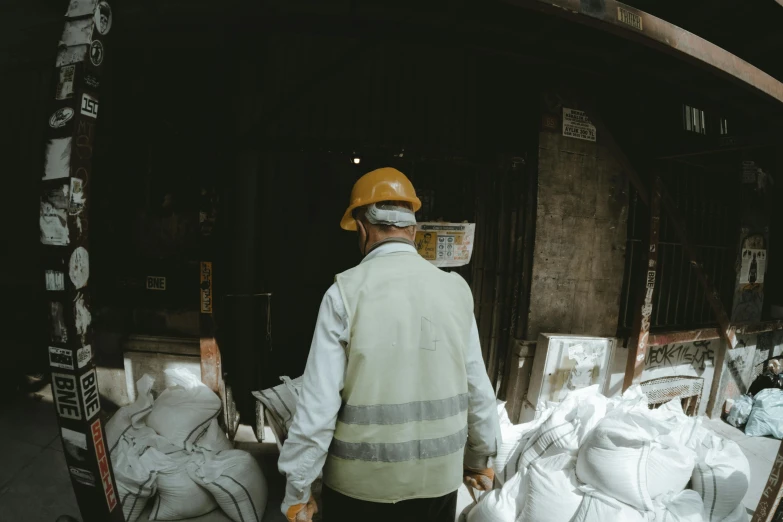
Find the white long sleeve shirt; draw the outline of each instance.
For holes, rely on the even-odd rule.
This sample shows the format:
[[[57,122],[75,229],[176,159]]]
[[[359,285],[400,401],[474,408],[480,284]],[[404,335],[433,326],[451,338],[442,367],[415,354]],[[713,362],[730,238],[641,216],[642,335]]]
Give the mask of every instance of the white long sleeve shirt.
[[[279,469],[287,478],[286,494],[282,508],[284,515],[290,506],[309,501],[310,486],[321,473],[334,432],[337,418],[342,402],[341,394],[344,384],[347,362],[345,348],[349,342],[350,328],[348,316],[337,285],[333,284],[326,293],[321,304],[305,371],[296,412],[279,459]],[[483,362],[477,327],[474,319],[465,356],[469,392],[468,439],[465,455],[465,466],[477,469],[487,468],[489,458],[496,454],[500,441],[500,435],[495,396]],[[362,262],[387,254],[401,251],[416,252],[412,246],[402,243],[385,243],[369,253]]]

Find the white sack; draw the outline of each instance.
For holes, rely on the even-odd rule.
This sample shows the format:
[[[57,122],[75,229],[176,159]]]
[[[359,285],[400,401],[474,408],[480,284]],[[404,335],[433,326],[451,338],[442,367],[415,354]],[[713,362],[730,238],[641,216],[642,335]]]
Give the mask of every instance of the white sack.
[[[579,480],[607,494],[640,510],[653,511],[652,498],[672,492],[677,494],[684,489],[691,477],[695,462],[695,453],[684,446],[672,447],[653,441],[662,434],[669,434],[653,420],[648,426],[644,417],[635,413],[627,413],[621,416],[615,415],[606,418],[596,427],[580,449],[576,469]]]
[[[571,522],[646,522],[648,519],[647,514],[602,493],[588,486],[581,486],[580,490],[584,493],[584,497],[575,516]],[[664,522],[673,522],[666,519]]]
[[[167,466],[159,471],[157,483],[158,494],[150,514],[149,521],[167,521],[198,517],[215,510],[218,506],[217,502],[207,490],[200,486],[189,476],[188,467],[191,456],[181,450],[178,454],[171,455],[164,457]],[[203,457],[194,455],[195,462],[199,463],[203,462]]]
[[[720,522],[749,522],[749,516],[746,508],[742,503],[732,513]]]
[[[133,403],[119,409],[105,425],[106,435],[110,454],[114,460],[113,454],[121,438],[132,430],[143,429],[145,426],[144,421],[151,411],[153,406],[153,399],[151,391],[155,379],[146,373],[136,382],[137,392],[137,400]]]
[[[527,491],[518,522],[570,522],[578,510],[583,498],[583,494],[579,489],[574,467],[576,460],[572,455],[565,453],[540,459],[529,468],[527,475]]]
[[[521,454],[519,450],[521,445],[526,443],[529,437],[536,429],[547,417],[550,412],[547,412],[538,419],[524,424],[505,427],[501,427],[501,442],[496,456],[492,461],[492,465],[497,482],[502,485],[517,472],[519,464],[516,460],[512,461],[514,455],[518,459]]]
[[[506,402],[498,400],[496,402],[499,421],[499,424],[501,428],[513,426],[513,424],[510,419],[508,413],[506,409]]]
[[[205,385],[198,383],[199,385],[187,388],[178,385],[165,389],[154,403],[152,409],[147,418],[147,425],[174,444],[189,451],[193,450],[193,444],[204,435],[213,419],[219,414],[222,405],[219,397]]]
[[[482,497],[478,504],[468,513],[467,522],[513,522],[517,519],[518,511],[518,506],[521,502],[520,497],[525,486],[524,474],[519,473],[506,482],[502,488],[493,490]]]
[[[598,387],[594,386],[570,393],[554,410],[529,438],[526,443],[518,447],[511,459],[516,464],[516,470],[524,469],[537,460],[544,457],[566,452],[575,454],[586,437],[606,414],[607,404],[607,399],[598,392]]]
[[[692,490],[685,490],[675,495],[673,494],[664,496],[655,501],[655,520],[665,522],[703,522],[703,502],[701,496],[696,492]]]
[[[753,407],[750,413],[745,429],[745,435],[757,437],[770,435],[778,439],[783,439],[783,390],[772,388],[768,388],[757,393],[754,399]]]
[[[713,446],[706,451],[704,458],[696,463],[692,478],[692,488],[701,495],[704,505],[704,519],[709,522],[720,522],[741,506],[749,485],[750,475],[749,462],[736,442],[716,437],[704,442]]]
[[[123,437],[119,443],[112,460],[119,497],[126,522],[135,522],[139,517],[149,501],[155,494],[157,490],[157,477],[158,471],[165,457],[155,449],[132,444],[129,440]]]
[[[193,480],[212,494],[220,508],[235,522],[261,522],[266,506],[268,493],[266,480],[259,465],[253,456],[245,451],[237,450],[225,450],[213,455],[209,454],[205,455],[206,459],[203,464],[192,462],[188,464],[188,473]]]
[[[253,396],[261,402],[269,413],[277,423],[284,431],[283,436],[287,436],[287,433],[290,428],[295,413],[302,381],[302,376],[292,380],[285,376],[280,378],[283,384],[267,389],[260,391],[252,391]]]
[[[233,445],[220,427],[217,419],[213,419],[202,437],[197,440],[194,445],[196,449],[204,450],[214,452],[218,452],[233,449]]]
[[[748,395],[743,395],[736,400],[733,405],[727,418],[727,422],[734,427],[740,428],[747,423],[753,406],[753,398]]]

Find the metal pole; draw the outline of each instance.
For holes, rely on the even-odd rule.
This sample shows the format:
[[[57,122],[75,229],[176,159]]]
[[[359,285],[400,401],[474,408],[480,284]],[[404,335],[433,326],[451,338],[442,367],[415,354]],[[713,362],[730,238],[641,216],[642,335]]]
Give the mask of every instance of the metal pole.
[[[47,348],[56,413],[74,491],[84,522],[120,522],[124,520],[105,437],[104,423],[92,350],[89,222],[90,192],[102,67],[106,56],[106,39],[113,21],[109,3],[96,0],[72,0],[69,5],[57,57],[52,112],[48,121],[45,166],[42,178],[39,223],[49,328]]]
[[[777,516],[779,508],[781,497],[783,497],[783,481],[781,481],[781,471],[783,471],[783,443],[781,443],[776,458],[751,522],[771,522],[779,518]]]
[[[650,218],[649,235],[646,264],[646,270],[642,271],[644,275],[644,286],[637,300],[637,307],[631,336],[628,342],[628,356],[623,388],[624,390],[640,382],[644,368],[647,348],[649,344],[650,323],[653,309],[653,300],[656,283],[659,233],[660,225],[661,177],[657,175],[654,180],[650,201]]]

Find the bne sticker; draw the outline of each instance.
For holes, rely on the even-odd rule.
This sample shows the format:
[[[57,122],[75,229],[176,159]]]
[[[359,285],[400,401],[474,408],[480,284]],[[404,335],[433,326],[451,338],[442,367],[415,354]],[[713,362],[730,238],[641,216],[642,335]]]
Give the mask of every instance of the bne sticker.
[[[64,374],[53,373],[52,374],[52,384],[57,413],[62,418],[73,420],[82,420],[81,409],[79,402],[76,376]]]
[[[117,506],[117,498],[111,478],[108,460],[100,422],[99,418],[91,426],[91,431],[97,459],[99,472],[104,491],[105,496],[110,513]]]
[[[87,93],[83,93],[82,97],[81,106],[81,113],[89,117],[93,118],[97,118],[98,112],[99,103],[97,99]]]
[[[97,379],[95,370],[91,369],[79,378],[80,382],[84,409],[85,419],[90,420],[100,412],[100,404],[97,385]]]

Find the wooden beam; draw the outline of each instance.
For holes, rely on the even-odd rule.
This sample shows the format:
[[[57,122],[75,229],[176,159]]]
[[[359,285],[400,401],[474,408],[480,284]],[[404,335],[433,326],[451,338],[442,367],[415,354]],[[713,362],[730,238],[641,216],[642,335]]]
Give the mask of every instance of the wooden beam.
[[[659,234],[660,226],[661,180],[660,176],[656,176],[654,180],[650,203],[650,220],[647,259],[645,265],[646,270],[642,270],[644,285],[637,300],[637,306],[632,333],[628,346],[628,357],[624,381],[623,390],[628,389],[631,385],[640,383],[644,367],[647,350],[649,343],[650,322],[653,308],[653,300],[656,283]]]
[[[776,515],[780,505],[781,497],[783,497],[783,481],[781,481],[781,474],[783,471],[783,443],[781,443],[771,471],[759,502],[757,506],[751,522],[771,522],[777,519]]]

